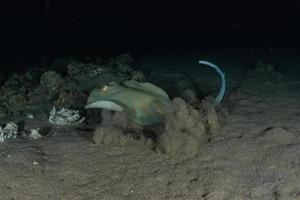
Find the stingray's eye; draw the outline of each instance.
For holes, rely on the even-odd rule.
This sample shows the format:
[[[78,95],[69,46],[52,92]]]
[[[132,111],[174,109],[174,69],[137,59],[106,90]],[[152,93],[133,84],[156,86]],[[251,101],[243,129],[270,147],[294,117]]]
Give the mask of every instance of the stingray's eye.
[[[108,88],[108,86],[106,85],[102,88],[102,92],[103,90],[105,92]]]
[[[102,87],[101,85],[100,91],[103,92],[107,91],[108,87],[108,85],[103,85]]]

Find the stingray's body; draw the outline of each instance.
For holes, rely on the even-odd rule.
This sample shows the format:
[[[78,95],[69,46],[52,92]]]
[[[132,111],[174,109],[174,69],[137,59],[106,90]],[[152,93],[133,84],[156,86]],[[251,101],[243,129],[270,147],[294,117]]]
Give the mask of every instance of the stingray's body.
[[[142,83],[135,81],[126,81],[120,84],[113,82],[99,88],[94,89],[90,94],[87,104],[86,108],[102,108],[117,111],[124,111],[130,119],[134,121],[138,124],[144,126],[153,125],[161,122],[165,120],[167,116],[172,110],[172,105],[170,100],[167,94],[160,88],[151,83],[146,82]]]
[[[112,110],[117,111],[124,111],[128,117],[138,124],[144,126],[153,125],[161,122],[165,120],[168,114],[170,114],[172,110],[172,104],[166,92],[157,86],[151,83],[145,82],[143,83],[130,80],[132,81],[126,81],[120,84],[113,82],[96,89],[92,90],[89,96],[86,108],[100,108]],[[225,74],[214,64],[207,61],[199,61],[199,64],[204,64],[209,66],[213,68],[217,71],[220,76],[222,80],[221,84],[221,88],[218,95],[212,103],[214,106],[220,103],[224,96],[225,90]]]

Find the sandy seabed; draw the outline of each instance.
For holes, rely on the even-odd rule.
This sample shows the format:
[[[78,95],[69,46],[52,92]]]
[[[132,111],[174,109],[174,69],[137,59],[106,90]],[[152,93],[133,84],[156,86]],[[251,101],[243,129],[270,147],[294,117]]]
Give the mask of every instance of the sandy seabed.
[[[220,132],[209,141],[202,143],[196,156],[185,158],[180,156],[158,153],[142,145],[118,146],[99,144],[95,144],[80,135],[76,129],[58,128],[53,136],[34,141],[21,140],[17,139],[0,144],[0,199],[91,199],[114,200],[155,200],[164,199],[177,200],[181,199],[190,200],[202,199],[209,200],[249,200],[279,200],[300,199],[300,81],[294,78],[290,78],[289,74],[275,73],[260,73],[252,69],[244,70],[247,62],[235,63],[228,60],[224,64],[227,80],[227,94],[221,106],[228,111],[228,115],[221,128]],[[214,74],[210,72],[210,76],[199,76],[200,82],[208,83],[210,78],[214,79]],[[300,66],[298,61],[290,65]]]

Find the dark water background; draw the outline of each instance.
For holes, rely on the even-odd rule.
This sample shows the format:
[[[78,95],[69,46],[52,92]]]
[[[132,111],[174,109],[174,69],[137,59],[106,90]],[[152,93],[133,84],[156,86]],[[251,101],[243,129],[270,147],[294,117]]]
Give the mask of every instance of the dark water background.
[[[212,1],[193,3],[184,3],[166,2],[162,3],[130,2],[109,2],[111,3],[48,0],[37,1],[14,0],[1,3],[1,15],[2,25],[0,33],[1,50],[0,61],[2,77],[6,77],[9,73],[16,71],[23,71],[35,65],[45,66],[45,59],[50,67],[54,59],[65,57],[83,58],[87,56],[91,57],[110,58],[126,52],[130,53],[137,62],[149,54],[159,58],[172,57],[207,54],[213,56],[214,54],[231,49],[240,49],[241,53],[250,55],[258,52],[262,55],[275,56],[297,55],[300,42],[299,35],[300,3],[294,0],[278,1]]]

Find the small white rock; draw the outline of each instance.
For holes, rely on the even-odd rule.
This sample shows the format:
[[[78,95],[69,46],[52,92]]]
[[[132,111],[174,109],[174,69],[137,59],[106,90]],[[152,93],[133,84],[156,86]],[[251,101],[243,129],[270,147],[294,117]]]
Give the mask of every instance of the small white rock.
[[[33,139],[34,140],[36,140],[42,137],[42,135],[40,135],[39,130],[39,128],[35,129],[31,129],[31,131],[29,135],[29,137]]]
[[[6,124],[4,128],[0,126],[0,141],[1,143],[8,139],[15,139],[17,135],[18,131],[18,127],[17,124],[13,123],[14,122],[10,122]]]
[[[63,108],[57,111],[55,107],[54,106],[50,112],[49,121],[51,124],[60,125],[73,125],[78,124],[84,121],[85,119],[85,117],[80,116],[79,112],[80,111],[71,109]]]
[[[33,161],[33,165],[39,165],[39,162],[35,161]]]
[[[28,120],[29,119],[33,119],[34,117],[34,115],[30,113],[28,114],[27,115]]]

